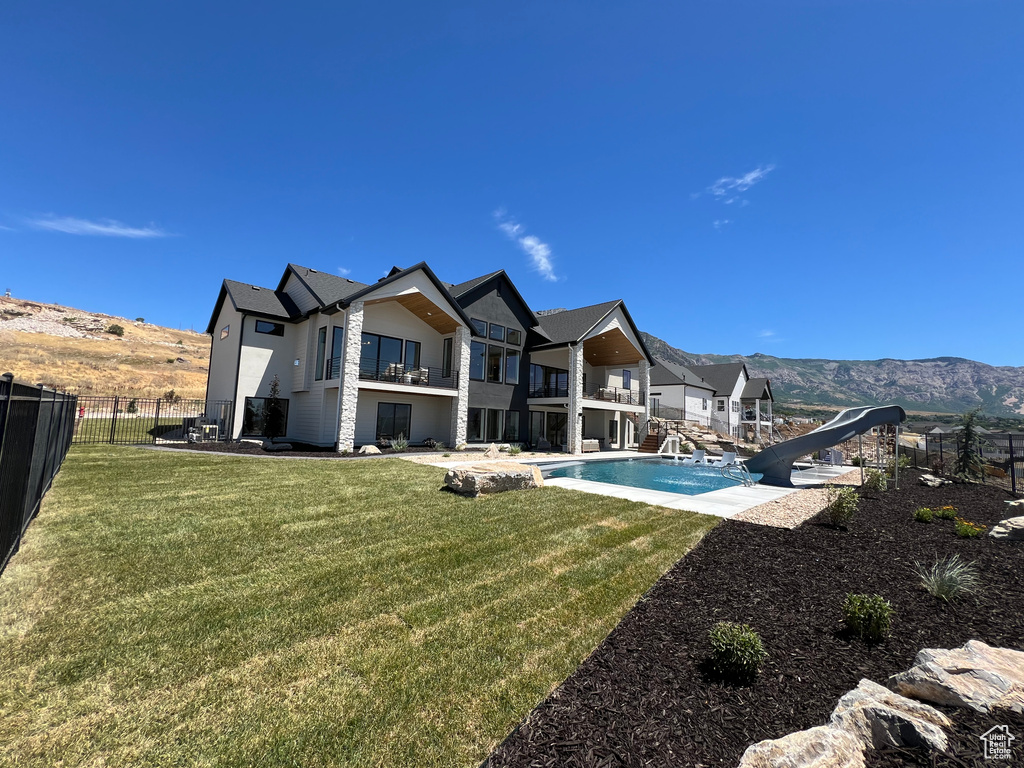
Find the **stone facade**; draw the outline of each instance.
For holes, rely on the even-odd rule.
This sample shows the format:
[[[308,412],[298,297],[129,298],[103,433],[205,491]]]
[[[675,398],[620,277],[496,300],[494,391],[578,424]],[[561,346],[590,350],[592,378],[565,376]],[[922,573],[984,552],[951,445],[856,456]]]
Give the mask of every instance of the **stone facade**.
[[[355,301],[350,306],[346,314],[346,322],[343,361],[342,366],[342,380],[339,394],[340,400],[337,451],[353,450],[355,444],[356,420],[358,397],[359,364],[362,346],[363,309],[364,305],[362,301]]]
[[[471,334],[468,328],[459,326],[454,336],[452,365],[454,370],[458,371],[458,396],[451,401],[451,416],[450,437],[451,447],[455,447],[465,444],[467,440],[467,424],[469,397],[469,379]]]
[[[569,346],[568,399],[567,442],[567,452],[573,454],[582,454],[583,430],[583,386],[584,356],[583,343]]]

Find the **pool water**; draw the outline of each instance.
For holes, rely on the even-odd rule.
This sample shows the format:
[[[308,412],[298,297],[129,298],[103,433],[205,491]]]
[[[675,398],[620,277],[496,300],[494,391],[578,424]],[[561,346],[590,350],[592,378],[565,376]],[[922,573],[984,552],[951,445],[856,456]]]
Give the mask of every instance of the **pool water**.
[[[544,477],[564,477],[688,495],[694,495],[739,486],[738,481],[723,477],[720,469],[707,467],[683,465],[677,461],[666,459],[619,459],[615,460],[583,462],[560,466],[544,473]],[[754,481],[760,480],[761,474],[751,474]]]

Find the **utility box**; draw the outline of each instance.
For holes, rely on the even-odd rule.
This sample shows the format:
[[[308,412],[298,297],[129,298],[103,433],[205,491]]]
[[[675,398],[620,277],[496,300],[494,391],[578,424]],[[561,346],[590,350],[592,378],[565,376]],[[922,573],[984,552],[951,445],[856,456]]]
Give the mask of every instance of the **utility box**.
[[[819,450],[819,460],[824,463],[836,466],[843,464],[843,455],[840,450],[833,448]]]

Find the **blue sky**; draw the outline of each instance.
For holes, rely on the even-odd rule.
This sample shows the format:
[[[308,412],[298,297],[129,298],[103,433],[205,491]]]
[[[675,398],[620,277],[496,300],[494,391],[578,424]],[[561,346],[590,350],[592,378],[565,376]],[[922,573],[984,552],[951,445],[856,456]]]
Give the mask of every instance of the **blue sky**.
[[[774,0],[770,2],[264,3],[6,2],[0,9],[0,284],[17,296],[204,329],[223,277],[274,286],[288,260],[371,282],[391,269],[424,260],[452,283],[505,267],[534,308],[570,307],[623,297],[639,326],[688,351],[835,358],[963,356],[996,364],[1024,365],[1019,335],[1024,237],[1024,4],[1012,2]]]

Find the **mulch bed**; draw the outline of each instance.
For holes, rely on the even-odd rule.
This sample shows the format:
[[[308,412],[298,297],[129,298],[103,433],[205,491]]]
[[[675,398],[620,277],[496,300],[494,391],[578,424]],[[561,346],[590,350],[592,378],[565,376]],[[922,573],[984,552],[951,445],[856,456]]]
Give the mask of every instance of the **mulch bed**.
[[[826,723],[839,698],[865,677],[885,685],[889,676],[909,668],[921,647],[954,648],[975,637],[995,646],[1024,648],[1024,546],[990,538],[962,539],[955,535],[952,521],[915,522],[912,513],[918,506],[956,505],[961,516],[989,527],[1010,515],[1007,492],[989,486],[957,485],[934,489],[917,484],[918,472],[907,472],[901,490],[877,493],[860,490],[860,509],[847,531],[828,527],[815,517],[794,531],[732,521],[721,524],[653,586],[594,653],[505,740],[484,763],[489,768],[552,766],[602,768],[665,766],[735,766],[749,744]],[[705,667],[708,629],[722,619],[748,623],[760,633],[770,655],[757,679],[750,686],[732,686],[714,678]],[[953,605],[938,600],[923,590],[913,569],[915,561],[926,564],[955,553],[976,562],[984,589]],[[841,605],[848,592],[881,594],[895,606],[892,633],[886,641],[871,646],[843,631]],[[954,749],[974,750],[926,764],[960,766],[981,758],[978,736],[994,724],[1013,724],[1005,717],[982,717],[956,711],[965,733],[953,739]],[[901,757],[891,754],[873,756],[871,766],[899,765]]]

